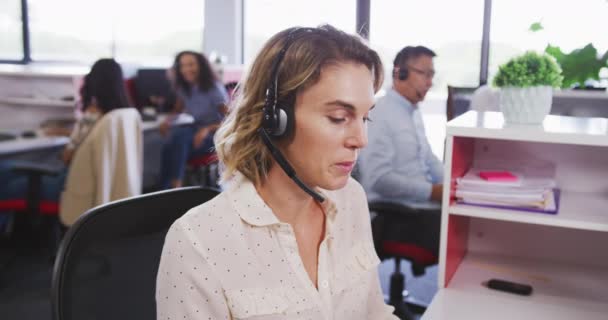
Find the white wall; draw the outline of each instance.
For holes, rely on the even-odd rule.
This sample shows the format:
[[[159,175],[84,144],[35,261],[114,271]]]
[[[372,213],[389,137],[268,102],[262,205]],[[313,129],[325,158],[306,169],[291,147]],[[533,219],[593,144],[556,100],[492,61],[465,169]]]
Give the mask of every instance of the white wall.
[[[226,63],[231,65],[236,64],[241,64],[242,60],[242,47],[243,23],[242,19],[243,15],[243,0],[205,0],[205,21],[203,51],[208,55],[212,52],[228,57]]]

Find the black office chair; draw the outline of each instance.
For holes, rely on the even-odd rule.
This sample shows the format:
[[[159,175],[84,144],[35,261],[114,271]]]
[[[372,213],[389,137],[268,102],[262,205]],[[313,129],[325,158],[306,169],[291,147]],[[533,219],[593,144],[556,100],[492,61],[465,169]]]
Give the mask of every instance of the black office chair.
[[[395,270],[391,276],[389,295],[389,304],[395,307],[395,314],[401,319],[409,320],[414,319],[413,313],[422,314],[426,308],[422,305],[405,301],[403,294],[405,287],[405,276],[401,273],[400,264],[401,258],[410,261],[413,275],[420,276],[424,274],[426,267],[437,264],[439,247],[441,212],[437,210],[416,209],[392,202],[380,201],[373,201],[369,203],[369,211],[377,214],[372,220],[372,230],[375,248],[380,260],[391,258],[395,259]]]
[[[448,85],[448,96],[446,102],[446,116],[447,122],[458,116],[465,113],[470,109],[471,99],[477,87],[456,87]]]
[[[215,189],[195,187],[162,191],[117,201],[91,209],[86,213],[69,229],[61,243],[53,271],[51,299],[53,319],[58,320],[87,319],[156,319],[155,288],[157,271],[166,233],[175,220],[182,216],[186,211],[215,197],[220,192]]]

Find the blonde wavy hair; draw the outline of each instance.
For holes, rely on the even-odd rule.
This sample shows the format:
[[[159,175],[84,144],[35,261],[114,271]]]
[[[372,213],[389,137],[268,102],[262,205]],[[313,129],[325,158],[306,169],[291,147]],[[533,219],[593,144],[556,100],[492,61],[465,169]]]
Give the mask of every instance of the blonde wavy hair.
[[[317,28],[306,28],[308,32],[299,32],[297,27],[284,30],[275,35],[266,43],[258,54],[246,75],[236,89],[236,93],[228,115],[215,135],[216,152],[223,166],[222,181],[228,181],[238,170],[255,185],[263,183],[272,164],[272,157],[256,131],[261,127],[266,90],[271,81],[271,69],[277,55],[285,45],[289,34],[291,38],[288,47],[278,69],[278,101],[289,101],[292,109],[297,93],[317,83],[323,68],[328,66],[346,62],[352,62],[365,65],[373,74],[375,92],[379,89],[383,80],[383,69],[381,61],[377,53],[366,45],[359,36],[348,34],[329,25],[324,25]]]

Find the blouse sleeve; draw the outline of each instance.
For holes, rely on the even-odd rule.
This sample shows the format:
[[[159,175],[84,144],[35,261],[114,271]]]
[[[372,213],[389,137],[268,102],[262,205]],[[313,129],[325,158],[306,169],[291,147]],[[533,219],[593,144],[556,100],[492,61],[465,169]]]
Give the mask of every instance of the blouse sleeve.
[[[161,257],[157,278],[156,296],[157,310],[157,319],[230,319],[230,314],[220,282],[213,273],[203,253],[202,244],[197,243],[191,232],[178,220],[170,229],[166,237]]]

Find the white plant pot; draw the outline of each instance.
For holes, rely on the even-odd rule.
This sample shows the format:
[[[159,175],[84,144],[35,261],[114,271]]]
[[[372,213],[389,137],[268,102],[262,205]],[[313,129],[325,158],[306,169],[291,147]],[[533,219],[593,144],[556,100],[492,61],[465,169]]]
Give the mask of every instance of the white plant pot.
[[[551,109],[552,101],[552,95],[553,91],[551,86],[537,86],[528,88],[510,87],[504,87],[500,89],[500,107],[506,123],[513,124],[540,124],[549,113]]]

